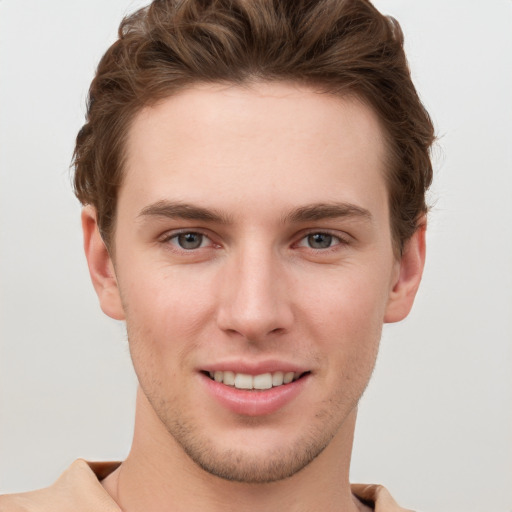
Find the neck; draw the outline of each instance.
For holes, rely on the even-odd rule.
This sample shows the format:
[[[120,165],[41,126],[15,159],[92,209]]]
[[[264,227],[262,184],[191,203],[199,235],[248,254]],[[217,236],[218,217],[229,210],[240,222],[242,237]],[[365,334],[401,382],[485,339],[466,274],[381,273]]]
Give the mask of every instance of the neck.
[[[352,411],[331,442],[318,457],[302,470],[290,477],[276,482],[252,484],[228,481],[208,473],[195,464],[167,431],[156,415],[143,393],[138,390],[134,438],[131,451],[124,463],[103,482],[104,487],[125,512],[166,511],[172,507],[173,512],[203,510],[208,512],[282,510],[289,512],[320,510],[327,512],[363,510],[351,493],[348,476],[356,414],[356,410]]]

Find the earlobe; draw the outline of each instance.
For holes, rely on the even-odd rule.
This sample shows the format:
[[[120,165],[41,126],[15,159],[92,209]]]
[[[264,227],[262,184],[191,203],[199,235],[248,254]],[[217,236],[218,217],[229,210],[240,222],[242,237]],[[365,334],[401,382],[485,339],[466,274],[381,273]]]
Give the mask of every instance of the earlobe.
[[[87,259],[91,279],[100,303],[101,308],[103,312],[112,318],[119,320],[124,320],[124,313],[113,265],[109,252],[99,232],[95,207],[89,206],[84,207],[81,214],[85,255]]]
[[[409,313],[412,307],[421,279],[425,262],[426,246],[425,240],[426,224],[424,220],[413,235],[405,244],[399,264],[398,274],[392,287],[389,298],[384,319],[384,323],[391,323],[403,320]]]

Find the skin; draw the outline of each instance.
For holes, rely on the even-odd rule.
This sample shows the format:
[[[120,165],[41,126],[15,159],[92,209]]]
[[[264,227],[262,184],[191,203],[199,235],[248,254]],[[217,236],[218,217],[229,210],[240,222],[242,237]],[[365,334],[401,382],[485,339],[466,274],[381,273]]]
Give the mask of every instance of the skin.
[[[393,254],[385,174],[386,147],[379,121],[370,108],[353,98],[320,94],[306,87],[285,83],[261,83],[250,86],[197,85],[138,113],[128,135],[125,179],[120,189],[113,249],[109,254],[98,232],[94,208],[86,207],[82,213],[85,245],[91,276],[105,314],[126,321],[131,354],[139,382],[134,440],[128,459],[102,483],[125,512],[148,510],[184,510],[304,511],[365,510],[351,494],[348,476],[357,405],[373,371],[383,323],[399,321],[408,314],[420,281],[425,255],[423,227],[407,242],[400,261]],[[262,373],[267,366],[291,365],[306,374],[293,397],[269,414],[247,408],[240,414],[211,396],[204,370],[224,369],[233,364]]]

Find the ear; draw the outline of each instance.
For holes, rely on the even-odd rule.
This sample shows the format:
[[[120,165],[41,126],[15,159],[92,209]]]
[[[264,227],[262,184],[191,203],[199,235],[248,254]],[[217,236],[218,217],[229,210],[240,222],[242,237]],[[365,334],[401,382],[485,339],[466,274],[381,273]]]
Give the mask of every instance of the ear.
[[[409,313],[412,307],[421,279],[425,262],[426,246],[425,242],[426,220],[423,220],[418,228],[411,238],[405,243],[402,255],[400,259],[397,263],[398,269],[389,298],[384,318],[384,322],[389,323],[397,322],[403,320]]]
[[[125,320],[124,312],[118,287],[113,263],[107,248],[100,234],[97,223],[97,216],[95,208],[91,206],[87,206],[83,208],[81,217],[82,223],[84,246],[85,253],[87,260],[91,279],[99,300],[101,308],[106,315],[118,320]]]

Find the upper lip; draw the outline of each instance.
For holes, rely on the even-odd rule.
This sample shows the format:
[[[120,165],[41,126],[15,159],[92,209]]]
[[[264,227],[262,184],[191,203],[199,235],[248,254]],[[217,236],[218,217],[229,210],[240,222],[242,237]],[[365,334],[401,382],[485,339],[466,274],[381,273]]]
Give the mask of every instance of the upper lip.
[[[304,373],[312,370],[307,367],[286,361],[272,360],[262,361],[258,362],[226,360],[208,364],[199,368],[199,371],[211,372],[220,371],[231,371],[234,373],[241,373],[251,375],[258,375],[268,373],[273,373],[278,371],[287,372]]]

